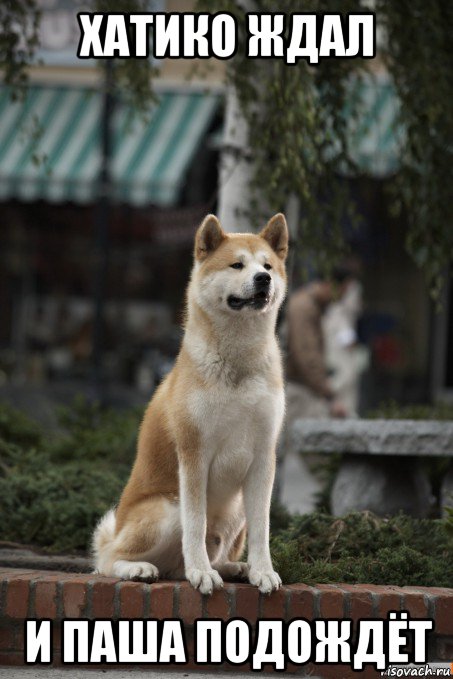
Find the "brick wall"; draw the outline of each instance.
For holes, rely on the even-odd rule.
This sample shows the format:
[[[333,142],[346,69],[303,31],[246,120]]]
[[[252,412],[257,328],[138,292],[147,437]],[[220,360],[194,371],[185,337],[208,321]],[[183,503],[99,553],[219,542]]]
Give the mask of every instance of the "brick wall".
[[[260,595],[257,589],[245,584],[225,584],[225,588],[209,597],[203,597],[185,582],[160,582],[150,585],[92,575],[0,568],[0,665],[22,665],[24,620],[28,618],[49,618],[54,620],[54,664],[59,664],[60,631],[58,622],[63,618],[158,618],[179,618],[183,620],[190,654],[191,628],[195,619],[204,617],[226,619],[233,617],[243,617],[254,627],[258,618],[279,618],[287,620],[297,617],[309,619],[347,617],[355,621],[360,618],[379,617],[385,618],[390,610],[407,610],[414,618],[429,617],[435,619],[435,631],[430,640],[430,655],[432,660],[453,661],[453,589],[359,585],[320,585],[313,587],[300,584],[286,586],[269,596]],[[349,667],[333,666],[305,666],[296,670],[302,674],[312,673],[324,677],[349,677],[358,676]],[[371,669],[364,672],[362,676],[379,676]]]

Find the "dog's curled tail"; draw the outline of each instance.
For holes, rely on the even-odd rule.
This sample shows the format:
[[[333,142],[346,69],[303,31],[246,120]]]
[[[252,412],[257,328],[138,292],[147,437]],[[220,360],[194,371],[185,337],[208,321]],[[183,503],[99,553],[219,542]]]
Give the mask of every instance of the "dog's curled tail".
[[[92,540],[92,554],[95,570],[95,572],[107,575],[107,562],[110,562],[109,557],[115,536],[116,524],[115,509],[110,509],[99,521],[95,529]]]

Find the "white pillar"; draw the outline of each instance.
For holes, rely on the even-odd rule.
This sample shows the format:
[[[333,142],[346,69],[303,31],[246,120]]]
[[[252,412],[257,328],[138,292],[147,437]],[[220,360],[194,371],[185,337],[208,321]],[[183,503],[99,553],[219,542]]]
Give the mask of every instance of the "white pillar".
[[[252,230],[250,222],[246,213],[250,208],[250,182],[253,171],[253,167],[248,141],[248,124],[242,113],[235,89],[230,85],[227,91],[224,137],[220,161],[220,179],[218,217],[224,229],[231,232],[244,232]]]

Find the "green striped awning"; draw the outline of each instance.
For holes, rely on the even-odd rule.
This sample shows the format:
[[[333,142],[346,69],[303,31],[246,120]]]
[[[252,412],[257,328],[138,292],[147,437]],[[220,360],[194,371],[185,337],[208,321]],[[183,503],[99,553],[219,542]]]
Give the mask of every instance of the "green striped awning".
[[[90,203],[97,198],[98,182],[101,160],[101,128],[102,98],[100,93],[91,89],[76,89],[68,87],[48,87],[32,86],[23,100],[12,102],[8,88],[0,88],[0,200],[15,198],[28,201],[42,199],[53,202],[73,201],[79,203]],[[208,129],[219,104],[219,95],[194,92],[168,92],[160,95],[159,100],[145,120],[123,104],[116,105],[113,121],[113,151],[111,168],[113,183],[113,199],[139,206],[151,203],[163,206],[175,204],[183,187],[186,173],[203,137]]]

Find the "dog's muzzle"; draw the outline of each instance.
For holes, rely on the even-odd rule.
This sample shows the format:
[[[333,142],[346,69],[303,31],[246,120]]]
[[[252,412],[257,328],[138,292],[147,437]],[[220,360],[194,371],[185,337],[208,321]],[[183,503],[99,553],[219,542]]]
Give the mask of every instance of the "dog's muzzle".
[[[242,298],[232,295],[229,296],[227,300],[229,307],[235,310],[240,310],[245,307],[246,307],[258,310],[262,309],[270,302],[270,292],[271,276],[265,272],[261,272],[254,275],[254,284],[255,292],[250,298]]]

